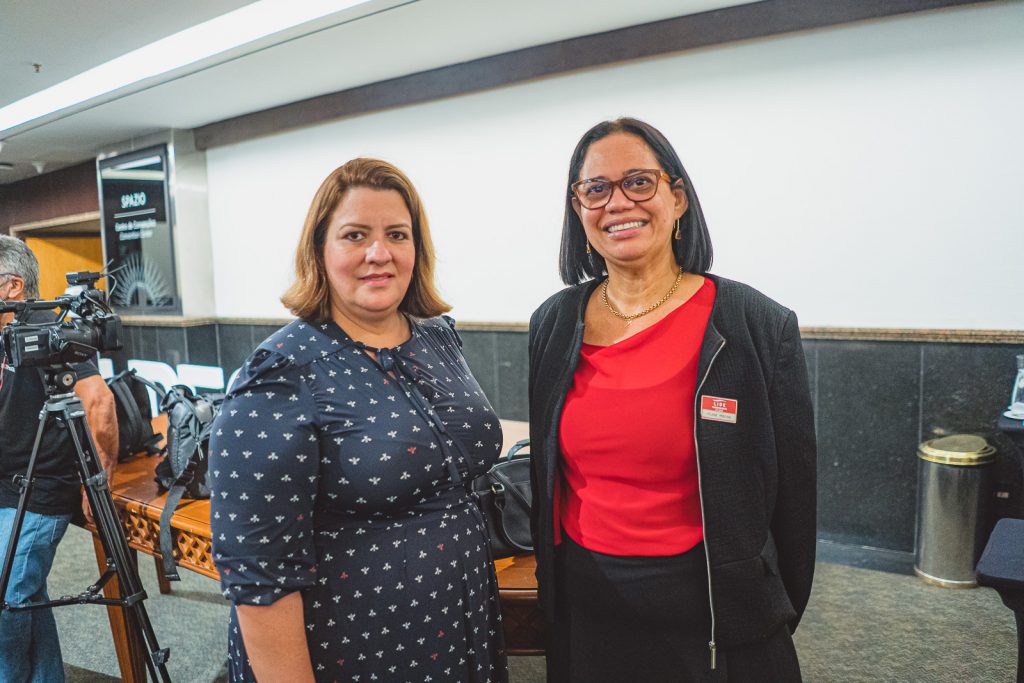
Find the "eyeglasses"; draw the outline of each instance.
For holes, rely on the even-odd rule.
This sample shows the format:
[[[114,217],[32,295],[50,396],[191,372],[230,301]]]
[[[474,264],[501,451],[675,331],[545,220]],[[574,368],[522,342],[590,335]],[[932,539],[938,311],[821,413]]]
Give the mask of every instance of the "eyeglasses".
[[[659,169],[642,169],[628,174],[618,181],[612,181],[604,179],[586,179],[573,183],[570,187],[570,191],[583,207],[589,209],[602,208],[610,202],[615,187],[618,186],[626,197],[635,202],[642,202],[650,199],[656,194],[660,179],[671,183],[671,177],[665,172]]]

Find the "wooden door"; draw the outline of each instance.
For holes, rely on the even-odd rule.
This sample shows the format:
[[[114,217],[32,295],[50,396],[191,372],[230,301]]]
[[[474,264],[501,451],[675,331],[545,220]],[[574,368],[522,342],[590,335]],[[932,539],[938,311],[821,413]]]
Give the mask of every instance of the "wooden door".
[[[35,255],[39,263],[40,277],[40,288],[39,299],[51,299],[63,293],[67,286],[65,273],[76,271],[101,271],[103,264],[102,242],[98,235],[74,235],[72,236],[50,236],[26,237],[25,241]],[[99,286],[105,290],[105,281],[101,279]]]

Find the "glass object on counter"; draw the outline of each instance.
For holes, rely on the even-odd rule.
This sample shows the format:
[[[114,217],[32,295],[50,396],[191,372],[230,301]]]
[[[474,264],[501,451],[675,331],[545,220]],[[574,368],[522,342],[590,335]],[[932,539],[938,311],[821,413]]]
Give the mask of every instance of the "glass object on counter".
[[[1024,354],[1016,355],[1017,367],[1017,371],[1010,399],[1010,403],[1005,415],[1015,419],[1024,419]]]

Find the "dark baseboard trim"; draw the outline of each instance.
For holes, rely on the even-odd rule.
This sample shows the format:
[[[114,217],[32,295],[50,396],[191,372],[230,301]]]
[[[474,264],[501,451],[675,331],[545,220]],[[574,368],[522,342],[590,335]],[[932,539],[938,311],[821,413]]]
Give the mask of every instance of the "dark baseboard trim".
[[[263,110],[198,127],[193,130],[196,149],[205,150],[338,119],[480,91],[572,71],[740,41],[943,8],[1003,0],[797,0],[768,0],[688,15],[513,51],[382,81]]]
[[[816,546],[816,561],[906,575],[914,575],[914,553],[866,546],[849,545],[818,538]]]

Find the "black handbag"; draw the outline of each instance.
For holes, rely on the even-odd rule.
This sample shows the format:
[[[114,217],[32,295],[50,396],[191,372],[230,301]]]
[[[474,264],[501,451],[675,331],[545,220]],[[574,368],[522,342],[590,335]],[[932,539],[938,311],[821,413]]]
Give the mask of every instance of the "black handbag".
[[[521,452],[523,448],[529,446],[529,439],[523,439],[512,446],[507,453],[489,471],[473,480],[472,486],[487,525],[493,560],[517,555],[530,554],[533,550],[530,522],[531,507],[530,454]]]

